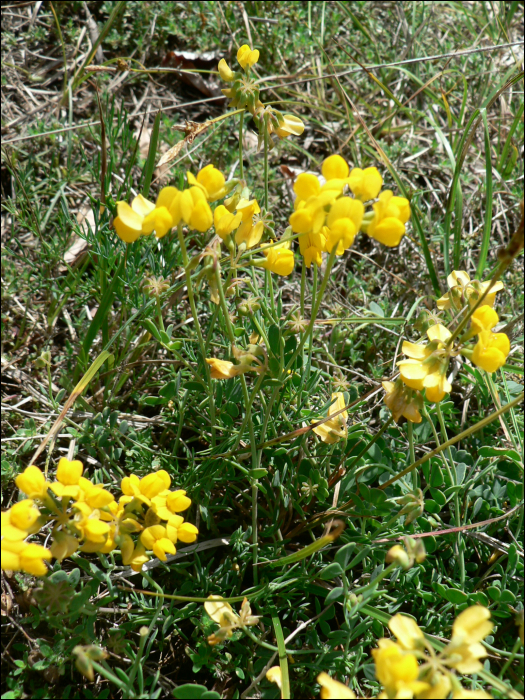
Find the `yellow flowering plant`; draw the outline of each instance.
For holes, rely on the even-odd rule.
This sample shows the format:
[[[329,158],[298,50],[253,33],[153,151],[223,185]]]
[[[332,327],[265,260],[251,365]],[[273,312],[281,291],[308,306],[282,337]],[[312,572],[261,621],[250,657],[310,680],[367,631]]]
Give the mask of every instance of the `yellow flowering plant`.
[[[520,347],[512,332],[520,320],[507,318],[501,266],[490,277],[452,269],[437,191],[411,175],[420,152],[404,153],[418,125],[408,117],[416,100],[400,100],[401,83],[365,71],[371,92],[354,105],[346,72],[333,59],[332,32],[324,34],[324,18],[343,10],[368,33],[361,9],[311,3],[281,10],[284,24],[308,11],[308,36],[314,36],[318,11],[324,50],[307,52],[301,68],[287,46],[266,42],[276,21],[257,3],[203,9],[201,22],[218,28],[215,38],[228,59],[211,58],[199,50],[194,69],[174,51],[175,76],[205,94],[197,109],[222,116],[174,127],[186,135],[155,164],[162,115],[156,115],[144,171],[115,167],[113,134],[121,122],[106,121],[99,146],[112,165],[100,180],[112,186],[99,207],[85,265],[57,279],[50,275],[53,312],[18,326],[13,352],[2,357],[7,370],[30,363],[18,342],[45,343],[34,365],[45,385],[21,401],[7,394],[6,417],[20,433],[5,441],[7,474],[39,435],[37,421],[47,436],[5,497],[2,518],[2,569],[7,572],[4,605],[40,605],[19,628],[17,642],[38,647],[28,621],[46,638],[46,621],[57,630],[55,649],[42,655],[63,673],[63,656],[74,654],[76,669],[90,682],[110,681],[119,697],[231,697],[426,698],[516,696],[504,677],[517,678],[523,640],[520,577],[521,440],[516,382],[499,373]],[[457,179],[470,126],[466,114],[469,102],[445,101],[456,88],[445,70],[441,95],[448,114],[428,112],[437,123],[448,121],[454,163],[446,217],[454,215],[454,266],[462,253],[470,266],[474,228],[466,252],[458,243],[463,207],[481,197],[458,190]],[[493,139],[485,173],[502,172],[503,155],[492,162],[501,139]],[[63,314],[75,289],[81,290],[79,318]],[[492,211],[488,196],[481,257],[485,256]],[[302,56],[307,34],[293,31],[294,52]],[[155,84],[142,67],[121,73]],[[13,695],[31,694],[31,683],[7,686]],[[71,367],[71,378],[51,376],[53,367]],[[281,85],[290,79],[299,86],[280,98]],[[429,82],[413,98],[439,94]],[[307,121],[308,107],[317,95],[323,102]],[[481,94],[479,125],[491,108]],[[51,203],[39,234],[50,232]],[[29,588],[24,600],[10,593],[16,586]],[[381,114],[387,93],[396,111]],[[496,523],[509,528],[509,537],[498,539]],[[502,193],[510,204],[518,178]],[[7,315],[22,302],[7,296]],[[509,32],[514,4],[503,13]],[[40,577],[34,597],[28,576]],[[511,146],[516,119],[510,129],[504,148]],[[340,88],[334,99],[324,80]],[[498,259],[513,259],[508,246]],[[19,369],[9,379],[25,382]]]
[[[399,613],[390,618],[388,627],[397,640],[383,638],[378,641],[378,647],[372,650],[375,666],[376,677],[383,687],[382,697],[389,698],[411,697],[416,698],[445,698],[452,692],[454,698],[475,696],[461,685],[461,681],[454,671],[466,675],[478,673],[483,668],[480,660],[487,656],[487,651],[481,643],[493,630],[489,610],[482,606],[477,605],[467,608],[457,616],[454,622],[450,641],[437,652],[430,639],[426,637],[414,619]],[[492,697],[484,691],[478,691],[485,694],[476,697]]]
[[[199,532],[193,524],[186,522],[180,514],[192,505],[184,490],[170,491],[171,478],[165,470],[159,470],[140,478],[134,474],[123,478],[121,484],[122,494],[117,502],[111,492],[83,476],[84,467],[81,461],[61,458],[57,466],[56,479],[49,482],[37,466],[31,464],[14,480],[22,493],[31,494],[31,498],[21,500],[2,513],[2,570],[21,571],[38,576],[44,576],[49,572],[45,562],[55,558],[60,562],[78,551],[107,554],[119,549],[124,564],[139,572],[149,559],[148,550],[164,562],[167,554],[176,554],[175,542],[193,543]],[[49,548],[27,541],[30,536],[38,534],[44,527],[51,532]],[[131,535],[138,535],[140,542],[135,543]]]

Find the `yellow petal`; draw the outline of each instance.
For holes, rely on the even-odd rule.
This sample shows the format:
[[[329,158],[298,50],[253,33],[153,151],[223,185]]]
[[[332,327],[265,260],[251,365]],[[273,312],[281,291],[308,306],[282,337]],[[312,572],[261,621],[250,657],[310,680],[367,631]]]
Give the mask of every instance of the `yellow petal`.
[[[221,59],[218,65],[218,69],[220,76],[224,81],[228,82],[232,82],[235,78],[233,71],[229,67],[225,59]]]
[[[443,324],[437,324],[427,329],[427,337],[432,341],[439,341],[445,343],[448,341],[452,334]]]
[[[217,595],[210,595],[204,605],[205,610],[209,617],[219,624],[226,617],[236,618],[237,616],[234,612],[230,604],[222,599],[222,597]]]
[[[321,690],[320,697],[323,699],[333,699],[335,700],[340,699],[344,700],[349,699],[353,699],[356,697],[354,692],[345,685],[332,678],[327,673],[323,672],[317,676],[317,681],[321,686]]]
[[[424,636],[422,631],[413,619],[405,615],[398,613],[391,618],[388,624],[390,630],[396,637],[399,644],[406,650],[414,650],[424,646]]]
[[[340,155],[334,154],[325,159],[322,165],[322,173],[326,180],[336,179],[344,179],[348,177],[349,171],[349,167],[345,160]]]
[[[140,194],[134,198],[132,202],[131,209],[137,214],[142,217],[144,217],[154,210],[155,204],[143,197],[144,196]],[[120,210],[119,213],[120,216]]]
[[[488,305],[483,305],[474,312],[471,317],[471,327],[474,332],[478,334],[482,331],[490,331],[498,324],[499,320],[498,314]]]
[[[320,192],[321,186],[317,176],[311,173],[300,173],[297,178],[294,185],[294,191],[300,199],[306,200],[313,196],[317,196]]]
[[[405,226],[398,218],[388,217],[377,223],[373,219],[367,230],[368,235],[383,244],[389,247],[396,247],[400,242],[405,232]]]

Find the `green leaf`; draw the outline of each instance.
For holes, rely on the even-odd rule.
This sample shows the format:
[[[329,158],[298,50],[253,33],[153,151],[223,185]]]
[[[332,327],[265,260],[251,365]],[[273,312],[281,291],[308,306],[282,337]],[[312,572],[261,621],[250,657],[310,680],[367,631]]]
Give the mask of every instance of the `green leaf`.
[[[88,357],[89,351],[97,335],[108,315],[112,305],[118,285],[121,280],[121,273],[123,269],[125,257],[122,260],[103,296],[96,313],[90,324],[85,336],[83,344],[83,350],[86,358]]]
[[[330,591],[326,597],[325,602],[325,606],[332,602],[336,601],[343,597],[344,593],[344,587],[336,587]]]
[[[155,167],[157,149],[159,132],[161,115],[160,109],[156,114],[150,137],[150,141],[147,159],[146,160],[143,173],[144,177],[144,181],[142,189],[142,194],[146,199],[148,196],[152,177]]]
[[[334,558],[336,563],[338,563],[342,569],[342,570],[346,570],[348,564],[355,548],[355,542],[350,542],[339,549],[336,553]]]
[[[208,691],[206,687],[198,684],[183,684],[173,690],[173,697],[183,700],[220,700],[220,694],[215,691]]]
[[[445,598],[450,602],[455,605],[459,605],[463,603],[468,601],[468,596],[460,590],[450,588],[445,590]]]
[[[425,508],[426,512],[434,514],[436,514],[440,512],[441,508],[434,500],[429,499],[425,501]]]
[[[335,563],[330,564],[323,569],[322,570],[319,577],[323,580],[333,580],[336,576],[340,576],[343,572],[342,568],[338,562],[333,562]]]
[[[143,319],[141,324],[158,342],[162,342],[159,330],[155,324],[149,319]]]
[[[268,330],[268,340],[270,347],[270,349],[274,356],[278,358],[280,357],[280,331],[278,325],[272,324]]]
[[[265,477],[268,473],[268,470],[264,468],[257,468],[249,471],[247,475],[249,478],[258,479]]]

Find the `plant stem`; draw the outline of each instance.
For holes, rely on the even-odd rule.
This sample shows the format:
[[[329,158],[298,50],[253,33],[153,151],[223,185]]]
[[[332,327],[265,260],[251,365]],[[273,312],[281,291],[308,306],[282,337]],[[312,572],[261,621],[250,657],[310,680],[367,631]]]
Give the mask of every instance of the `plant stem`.
[[[178,236],[182,259],[185,270],[186,284],[190,306],[196,329],[205,375],[209,401],[210,415],[212,438],[212,445],[214,446],[216,441],[215,420],[215,410],[214,395],[209,367],[205,360],[206,350],[206,345],[202,333],[196,307],[191,278],[191,273],[188,269],[188,257],[182,227],[182,220],[178,226]]]
[[[464,556],[462,535],[459,531],[457,534],[457,549],[461,588],[463,591],[466,578]],[[451,481],[451,486],[457,486],[457,481],[454,466],[454,460],[451,451],[450,444],[447,448],[448,455],[450,462],[450,469],[448,469],[449,477]],[[445,443],[449,442],[444,419],[439,402],[436,405],[437,414],[441,429],[442,437]],[[454,493],[455,524],[458,528],[461,524],[461,515],[459,499],[459,495],[456,489]]]
[[[415,456],[413,434],[413,424],[411,421],[407,421],[407,434],[409,446],[409,460],[411,465],[415,460]],[[414,493],[418,487],[418,475],[416,469],[412,473],[412,481],[413,487]]]
[[[257,568],[258,558],[257,502],[258,494],[258,480],[250,478],[252,501],[252,518],[253,572],[254,582],[256,586],[258,582],[258,572]],[[250,447],[252,459],[252,469],[258,468],[258,456],[254,431],[253,422],[251,418],[251,403],[247,388],[245,377],[241,373],[240,378],[243,395],[243,400],[245,408],[245,420],[248,419],[248,424],[250,439]],[[233,347],[235,343],[235,336],[228,310],[218,266],[215,269],[220,303],[225,322],[227,333]]]
[[[244,179],[243,156],[243,130],[244,118],[245,112],[243,111],[240,116],[239,131],[239,159],[240,175],[240,179],[242,180]]]

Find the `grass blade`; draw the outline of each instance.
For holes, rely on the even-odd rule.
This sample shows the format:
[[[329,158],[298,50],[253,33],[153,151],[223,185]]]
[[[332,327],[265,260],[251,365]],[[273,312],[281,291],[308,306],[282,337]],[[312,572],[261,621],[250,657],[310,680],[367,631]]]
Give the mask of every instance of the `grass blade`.
[[[151,134],[148,154],[143,173],[144,178],[144,182],[142,190],[142,194],[146,199],[148,196],[153,173],[155,168],[155,164],[161,115],[160,109],[156,114]]]

